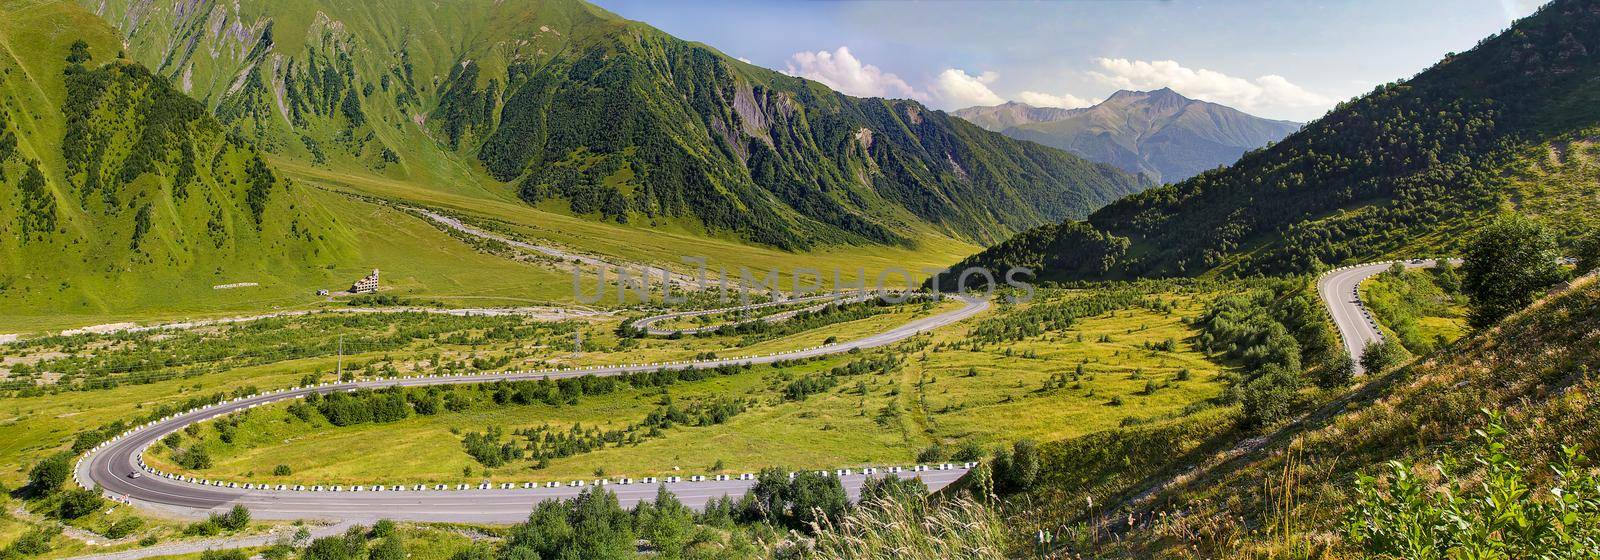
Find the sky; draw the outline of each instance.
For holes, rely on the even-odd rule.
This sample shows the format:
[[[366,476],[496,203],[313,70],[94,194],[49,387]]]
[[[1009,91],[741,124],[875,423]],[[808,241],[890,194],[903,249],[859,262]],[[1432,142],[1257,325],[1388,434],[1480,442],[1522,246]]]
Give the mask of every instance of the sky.
[[[1536,9],[1543,0],[1350,0],[1341,2],[1152,0],[917,1],[890,0],[782,2],[761,0],[591,0],[614,13],[650,24],[683,39],[702,42],[749,63],[816,80],[851,95],[912,98],[945,110],[1018,101],[1042,106],[1081,107],[1100,101],[1119,89],[1149,90],[1167,86],[1187,96],[1228,105],[1264,117],[1304,121],[1315,119],[1339,102],[1368,92],[1375,86],[1414,75],[1450,53],[1464,51]]]

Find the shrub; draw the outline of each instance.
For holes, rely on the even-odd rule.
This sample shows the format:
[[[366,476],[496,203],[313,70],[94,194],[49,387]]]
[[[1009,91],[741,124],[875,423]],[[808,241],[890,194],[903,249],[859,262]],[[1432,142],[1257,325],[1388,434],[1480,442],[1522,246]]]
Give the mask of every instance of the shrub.
[[[916,461],[920,463],[928,463],[942,461],[946,456],[946,452],[943,446],[936,442],[919,451],[916,456]]]
[[[403,560],[407,557],[404,545],[398,535],[391,533],[379,541],[371,550],[368,556],[368,560]]]
[[[1390,460],[1388,481],[1364,475],[1356,480],[1356,502],[1346,514],[1345,533],[1370,556],[1396,558],[1593,558],[1600,554],[1600,479],[1576,447],[1563,446],[1560,463],[1549,468],[1554,475],[1547,490],[1537,491],[1536,480],[1505,451],[1507,432],[1499,415],[1486,412],[1490,419],[1486,427],[1479,431],[1468,461],[1458,461],[1448,455],[1433,466],[1448,483],[1447,491],[1436,491],[1402,462]],[[1481,477],[1454,471],[1457,464],[1481,466]]]
[[[96,491],[84,489],[74,489],[63,493],[57,508],[57,515],[63,519],[75,519],[96,511],[105,501]]]
[[[292,474],[292,469],[287,465],[283,464],[279,464],[274,467],[273,474],[275,476],[288,476]]]
[[[395,534],[397,529],[396,525],[392,520],[386,519],[381,519],[374,524],[369,535],[373,538],[385,538]]]
[[[1270,425],[1286,419],[1292,411],[1295,397],[1300,387],[1299,376],[1280,367],[1269,365],[1259,374],[1245,385],[1241,397],[1243,412],[1243,421],[1246,427],[1258,427]]]
[[[125,517],[112,523],[108,528],[104,534],[107,538],[114,539],[120,539],[132,534],[144,525],[143,519],[136,517]]]
[[[51,551],[54,538],[62,532],[62,526],[52,524],[45,526],[37,527],[25,533],[10,544],[4,551],[0,551],[0,556],[10,556],[14,555],[29,556],[37,556]]]
[[[348,534],[324,537],[316,539],[309,544],[301,556],[302,560],[364,560],[367,552],[365,542],[360,533],[353,536]],[[357,526],[351,529],[360,529],[365,531]]]
[[[870,477],[865,480],[861,489],[860,502],[865,503],[880,500],[906,500],[909,505],[916,505],[915,501],[925,504],[928,490],[920,478],[902,478],[897,476],[887,475],[876,477]]]
[[[969,440],[962,443],[952,457],[955,461],[967,462],[978,461],[982,459],[984,455],[984,449],[975,441]]]
[[[1369,345],[1362,353],[1361,364],[1369,375],[1377,375],[1401,364],[1407,359],[1407,354],[1404,349],[1397,344],[1387,340],[1383,340]]]
[[[247,527],[251,519],[251,513],[244,505],[236,504],[226,514],[213,514],[210,519],[218,526],[223,529],[231,531],[236,531],[241,530]]]
[[[186,450],[177,454],[174,458],[177,463],[187,469],[196,470],[210,469],[213,465],[212,460],[204,448],[199,445],[194,445]]]
[[[1001,493],[1011,493],[1027,491],[1032,488],[1037,480],[1040,466],[1036,442],[1030,439],[1016,441],[1010,450],[1002,449],[996,451],[993,463],[993,474],[995,490]]]
[[[213,520],[217,516],[213,515],[213,519],[210,519],[193,523],[185,527],[184,531],[184,535],[189,536],[215,536],[221,532],[221,527]]]

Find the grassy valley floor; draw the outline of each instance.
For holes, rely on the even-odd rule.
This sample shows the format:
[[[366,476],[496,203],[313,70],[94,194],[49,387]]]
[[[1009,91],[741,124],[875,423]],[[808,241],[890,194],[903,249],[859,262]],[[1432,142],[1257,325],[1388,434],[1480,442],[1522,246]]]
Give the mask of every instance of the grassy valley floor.
[[[1200,310],[1196,294],[1154,294],[1146,301],[1162,310],[1133,305],[1076,321],[1070,327],[981,346],[970,345],[972,330],[1032,308],[1095,297],[1092,292],[1058,292],[1045,301],[1006,309],[890,348],[783,367],[768,366],[665,387],[630,387],[561,404],[496,404],[489,386],[453,390],[472,404],[463,411],[411,416],[391,423],[334,427],[325,416],[295,417],[287,404],[256,409],[228,428],[232,442],[224,442],[214,423],[168,448],[157,448],[150,460],[181,472],[176,459],[199,442],[215,465],[196,473],[230,480],[324,484],[560,480],[606,474],[633,476],[710,473],[716,464],[726,472],[752,472],[768,465],[817,468],[939,460],[965,446],[983,449],[1024,438],[1059,440],[1123,425],[1180,417],[1222,392],[1221,368],[1190,344],[1194,334],[1184,320]],[[542,468],[526,457],[492,467],[466,453],[462,441],[467,434],[493,428],[507,434],[499,441],[525,445],[516,431],[548,426],[553,433],[627,431],[669,402],[683,410],[732,400],[744,402],[744,410],[703,426],[677,425],[641,440],[548,459]],[[726,352],[759,353],[819,343],[829,336],[847,340],[899,324],[934,309],[915,308],[827,327]],[[683,354],[716,340],[689,338]],[[795,387],[828,378],[820,389]],[[293,474],[273,476],[280,464]],[[651,353],[669,360],[690,356]],[[640,347],[669,341],[645,340]]]

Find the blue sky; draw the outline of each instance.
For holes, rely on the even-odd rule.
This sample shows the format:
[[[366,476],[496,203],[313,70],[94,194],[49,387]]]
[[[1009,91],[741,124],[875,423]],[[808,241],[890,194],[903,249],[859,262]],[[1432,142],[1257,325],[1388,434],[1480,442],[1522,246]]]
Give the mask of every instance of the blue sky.
[[[644,21],[681,38],[702,42],[755,64],[816,79],[850,94],[916,98],[942,110],[1013,100],[1068,107],[1090,104],[1119,89],[1151,89],[1168,86],[1188,96],[1226,104],[1263,116],[1305,121],[1318,117],[1337,102],[1364,93],[1376,85],[1415,74],[1450,52],[1468,50],[1479,40],[1504,28],[1515,18],[1533,12],[1541,0],[1353,1],[1348,2],[1136,0],[984,1],[845,1],[775,2],[759,0],[593,0],[626,18]]]

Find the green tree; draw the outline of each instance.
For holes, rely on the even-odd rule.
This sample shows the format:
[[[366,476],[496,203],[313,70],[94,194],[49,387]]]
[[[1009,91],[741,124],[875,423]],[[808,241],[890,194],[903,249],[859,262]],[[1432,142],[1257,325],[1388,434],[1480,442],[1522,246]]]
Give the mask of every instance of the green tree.
[[[800,471],[791,484],[792,502],[790,506],[794,523],[801,527],[809,527],[821,523],[824,519],[837,520],[845,513],[849,506],[847,495],[838,478],[812,471]]]
[[[89,53],[89,46],[83,39],[77,39],[69,46],[69,53],[65,60],[70,64],[75,65],[79,65],[92,59]]]
[[[1596,228],[1578,240],[1576,244],[1576,248],[1577,270],[1580,274],[1600,269],[1600,228]]]
[[[1005,493],[1021,492],[1032,488],[1036,481],[1040,467],[1037,449],[1037,443],[1030,439],[1024,439],[1013,443],[1011,450],[1001,449],[997,451],[993,462],[995,490]]]
[[[676,560],[685,557],[686,549],[691,544],[691,536],[695,528],[692,512],[662,485],[658,489],[657,495],[653,503],[640,505],[635,514],[639,535],[650,542],[660,558]]]
[[[1381,374],[1403,363],[1407,357],[1406,351],[1397,343],[1386,339],[1369,344],[1363,351],[1361,358],[1361,364],[1369,376]]]
[[[784,515],[789,494],[789,478],[785,469],[776,467],[763,468],[758,474],[756,482],[748,493],[747,516],[757,520],[777,520]]]
[[[1464,292],[1472,299],[1469,321],[1473,327],[1480,329],[1488,328],[1504,317],[1533,303],[1538,291],[1562,280],[1566,274],[1558,263],[1557,245],[1552,235],[1538,222],[1529,218],[1514,215],[1500,218],[1477,234],[1468,246],[1462,268]]]
[[[38,495],[50,495],[61,489],[70,475],[71,469],[69,458],[58,455],[41,460],[29,472],[29,488]]]
[[[1317,384],[1324,388],[1336,388],[1348,385],[1354,376],[1355,363],[1349,353],[1342,350],[1337,350],[1325,362],[1319,372],[1316,379]]]
[[[1454,294],[1459,293],[1462,289],[1462,281],[1460,274],[1459,267],[1447,260],[1440,260],[1437,266],[1433,269],[1434,281],[1439,288],[1447,293]]]
[[[506,544],[506,556],[522,560],[540,558],[626,559],[634,556],[635,535],[632,529],[632,518],[620,507],[614,494],[602,488],[587,489],[569,501],[545,501],[536,506],[528,522],[512,528]]]

